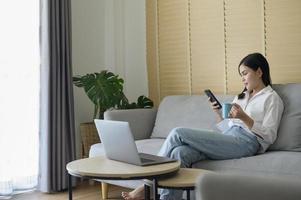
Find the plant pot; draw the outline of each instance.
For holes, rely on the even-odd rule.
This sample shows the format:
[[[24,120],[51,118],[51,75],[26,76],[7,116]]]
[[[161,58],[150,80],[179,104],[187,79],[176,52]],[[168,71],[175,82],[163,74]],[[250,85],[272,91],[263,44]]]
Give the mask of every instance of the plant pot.
[[[97,130],[94,123],[92,122],[88,122],[86,123],[81,123],[80,126],[80,131],[82,143],[81,154],[82,158],[86,158],[89,157],[89,152],[91,145],[95,144],[100,142],[100,141]]]

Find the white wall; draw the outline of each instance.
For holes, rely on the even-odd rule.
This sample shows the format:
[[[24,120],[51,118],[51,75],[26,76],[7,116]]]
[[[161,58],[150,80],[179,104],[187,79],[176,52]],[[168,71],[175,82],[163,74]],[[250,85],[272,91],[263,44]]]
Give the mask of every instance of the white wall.
[[[145,0],[106,0],[105,17],[105,62],[108,67],[119,75],[125,80],[124,89],[125,92],[130,101],[136,101],[137,97],[143,94],[148,96],[147,80],[146,57],[146,35],[145,12]]]
[[[146,35],[145,12],[145,0],[72,0],[72,27],[73,75],[83,75],[87,73],[99,72],[105,68],[119,75],[125,80],[124,89],[125,93],[130,101],[135,101],[139,95],[148,95],[146,60]],[[79,157],[80,149],[80,144],[79,123],[92,121],[93,111],[93,105],[85,94],[82,88],[78,88],[74,87],[75,115],[75,120],[77,139],[77,154]]]

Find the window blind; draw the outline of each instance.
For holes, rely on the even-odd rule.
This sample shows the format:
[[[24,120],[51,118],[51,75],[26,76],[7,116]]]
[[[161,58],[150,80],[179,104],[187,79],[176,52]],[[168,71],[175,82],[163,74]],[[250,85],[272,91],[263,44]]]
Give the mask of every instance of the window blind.
[[[188,0],[158,0],[158,38],[159,42],[158,46],[159,58],[159,70],[160,92],[160,97],[162,98],[167,95],[178,94],[190,94],[190,63],[189,54],[188,11]]]
[[[191,47],[191,62],[192,94],[203,94],[203,90],[209,88],[216,93],[224,93],[225,75],[224,65],[225,61],[224,42],[224,25],[223,5],[220,0],[191,0],[190,19],[190,33],[191,39],[190,43]]]
[[[155,14],[148,16],[154,22],[147,24],[148,34],[156,34],[148,39],[147,49],[149,73],[149,87],[152,94],[160,100],[166,95],[183,94],[199,94],[206,88],[212,89],[215,93],[236,94],[243,89],[240,77],[238,73],[238,64],[243,57],[250,53],[259,52],[267,56],[271,69],[272,81],[278,83],[301,82],[301,76],[300,64],[301,60],[301,0],[295,0],[251,0],[241,0],[237,1],[229,0],[158,0],[154,1],[147,1],[146,6],[152,6]]]
[[[148,78],[149,96],[153,101],[156,106],[159,105],[160,99],[159,93],[160,89],[159,83],[159,79],[158,52],[158,37],[157,32],[158,34],[157,19],[157,1],[145,1],[146,5],[146,28],[147,26],[146,34],[147,50],[146,48],[147,62]]]
[[[237,1],[225,0],[225,24],[226,46],[226,62],[225,66],[226,70],[227,88],[226,92],[231,94],[235,94],[241,92],[243,88],[242,82],[240,77],[238,73],[238,65],[242,58],[246,56],[247,54],[255,52],[259,52],[264,54],[264,19],[263,0],[241,0]]]
[[[270,0],[265,0],[266,18],[266,50],[271,69],[271,74],[273,83],[284,83],[301,82],[301,1],[299,0],[280,1]]]

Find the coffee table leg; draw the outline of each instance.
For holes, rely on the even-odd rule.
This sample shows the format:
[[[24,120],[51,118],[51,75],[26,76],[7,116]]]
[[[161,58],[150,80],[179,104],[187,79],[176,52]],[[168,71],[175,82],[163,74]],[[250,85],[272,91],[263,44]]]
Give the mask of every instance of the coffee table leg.
[[[154,200],[159,200],[158,189],[158,181],[155,177],[153,180],[153,196]]]
[[[144,199],[146,200],[150,200],[150,186],[146,184],[144,184]]]
[[[69,173],[68,175],[68,186],[69,200],[72,200],[72,177]]]

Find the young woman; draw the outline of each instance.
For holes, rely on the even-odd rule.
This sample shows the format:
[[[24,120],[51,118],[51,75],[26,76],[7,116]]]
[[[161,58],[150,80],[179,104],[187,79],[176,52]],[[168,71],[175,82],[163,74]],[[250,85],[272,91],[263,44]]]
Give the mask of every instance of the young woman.
[[[274,142],[277,136],[277,131],[284,107],[281,99],[271,86],[271,81],[268,61],[259,53],[252,53],[243,58],[238,67],[238,71],[242,79],[244,87],[243,92],[237,95],[233,101],[228,119],[223,119],[219,109],[215,102],[211,103],[214,112],[216,113],[218,120],[217,127],[222,131],[218,132],[210,130],[206,130],[183,128],[176,128],[172,130],[160,150],[159,155],[177,159],[181,161],[181,167],[191,167],[193,163],[206,159],[218,160],[240,158],[254,155],[257,153],[264,153],[269,146]],[[143,199],[144,193],[142,186],[130,192],[122,192],[123,199],[132,200]],[[182,192],[178,190],[163,189],[160,193],[160,198],[176,200],[181,199]]]

